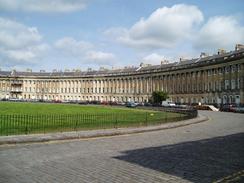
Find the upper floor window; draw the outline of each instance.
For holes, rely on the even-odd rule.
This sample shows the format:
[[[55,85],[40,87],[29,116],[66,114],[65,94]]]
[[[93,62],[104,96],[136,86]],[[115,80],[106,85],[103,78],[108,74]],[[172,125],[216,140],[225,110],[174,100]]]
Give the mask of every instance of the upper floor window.
[[[227,90],[229,87],[229,80],[225,80],[225,89]]]
[[[208,70],[208,76],[211,76],[211,70]]]
[[[218,70],[220,75],[221,74],[222,74],[223,71],[222,68],[219,68]]]
[[[234,82],[236,82],[233,78],[231,81],[231,88],[232,90],[235,89],[236,86],[235,85],[236,83]]]
[[[225,68],[225,73],[228,73],[230,70],[230,66],[223,67]]]
[[[219,82],[218,85],[219,88],[218,89],[220,92],[222,89],[222,82]]]
[[[208,89],[209,92],[212,88],[211,87],[211,82],[209,82]]]
[[[240,72],[241,68],[241,65],[239,64],[236,65],[237,69],[237,72]]]
[[[240,89],[240,80],[241,79],[237,78],[237,89]]]

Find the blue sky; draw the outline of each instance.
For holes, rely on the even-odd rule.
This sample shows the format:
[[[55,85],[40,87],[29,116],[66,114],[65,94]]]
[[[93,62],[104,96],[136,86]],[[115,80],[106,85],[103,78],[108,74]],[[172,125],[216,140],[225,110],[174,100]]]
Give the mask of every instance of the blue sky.
[[[227,50],[233,50],[236,43],[244,43],[244,17],[243,13],[244,1],[240,0],[228,1],[230,0],[200,0],[188,1],[170,0],[52,0],[0,0],[0,67],[3,71],[12,69],[23,70],[27,68],[31,68],[36,71],[43,69],[50,71],[54,69],[62,70],[69,69],[78,69],[85,70],[89,67],[96,69],[101,67],[112,68],[112,67],[137,66],[142,62],[152,64],[159,64],[161,60],[178,61],[181,56],[188,59],[199,56],[200,52],[208,52],[210,55],[216,52],[218,48],[223,48]]]

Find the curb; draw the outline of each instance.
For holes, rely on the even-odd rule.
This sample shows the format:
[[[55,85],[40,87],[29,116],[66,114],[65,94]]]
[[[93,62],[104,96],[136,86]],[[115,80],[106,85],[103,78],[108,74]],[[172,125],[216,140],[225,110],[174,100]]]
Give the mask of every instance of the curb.
[[[28,143],[49,142],[47,141],[64,140],[79,139],[92,138],[110,136],[111,136],[140,133],[147,132],[162,130],[181,127],[189,125],[194,124],[200,123],[208,120],[210,118],[206,117],[208,116],[198,115],[198,117],[192,119],[176,122],[172,122],[154,126],[148,126],[133,128],[126,128],[110,129],[94,130],[86,131],[68,132],[52,133],[44,134],[40,134],[22,135],[6,136],[0,137],[0,145],[13,144]]]

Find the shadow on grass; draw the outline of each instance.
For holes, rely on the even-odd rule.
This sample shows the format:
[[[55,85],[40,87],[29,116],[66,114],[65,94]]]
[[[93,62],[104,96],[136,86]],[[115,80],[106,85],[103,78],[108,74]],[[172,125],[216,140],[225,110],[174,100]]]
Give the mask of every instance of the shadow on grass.
[[[179,177],[194,182],[211,182],[222,179],[227,176],[232,175],[232,176],[226,179],[236,180],[233,182],[244,182],[244,133],[237,134],[231,135],[226,136],[203,140],[182,143],[171,145],[169,145],[139,149],[122,152],[124,155],[116,157],[114,158],[135,164],[158,171],[162,172]],[[242,173],[238,175],[235,173],[242,171]]]

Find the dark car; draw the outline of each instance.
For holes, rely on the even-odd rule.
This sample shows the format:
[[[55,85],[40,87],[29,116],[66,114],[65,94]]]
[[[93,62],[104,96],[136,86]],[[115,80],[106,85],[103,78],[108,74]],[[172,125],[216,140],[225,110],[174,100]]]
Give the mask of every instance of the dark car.
[[[126,107],[130,107],[133,108],[137,106],[137,104],[133,102],[127,102],[126,105]]]
[[[109,101],[109,105],[117,105],[119,104],[115,101]]]
[[[147,102],[143,104],[145,105],[143,106],[152,106],[152,104]]]
[[[239,113],[244,113],[244,107],[235,107],[234,110],[234,112]]]
[[[87,105],[88,103],[88,101],[81,101],[79,102],[78,103],[78,104],[83,105]]]
[[[102,101],[101,104],[104,105],[109,105],[109,102],[105,101]]]
[[[237,106],[233,104],[227,104],[223,105],[220,109],[220,111],[231,112],[235,112],[235,109]]]

